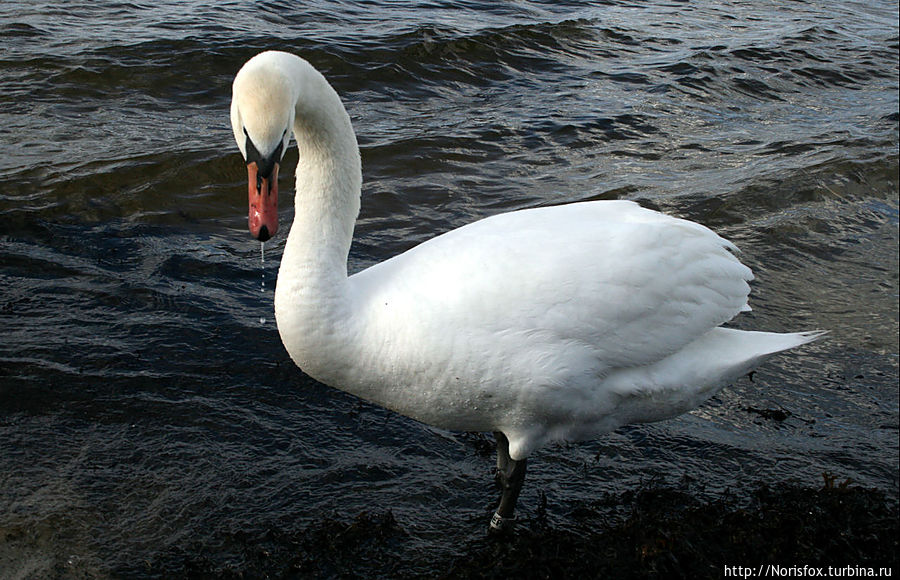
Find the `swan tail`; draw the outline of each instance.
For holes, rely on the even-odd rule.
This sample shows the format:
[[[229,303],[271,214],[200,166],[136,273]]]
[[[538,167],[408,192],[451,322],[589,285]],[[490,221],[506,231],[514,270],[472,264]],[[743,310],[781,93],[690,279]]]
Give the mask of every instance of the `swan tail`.
[[[530,452],[550,441],[577,441],[593,439],[626,424],[654,422],[669,419],[693,410],[724,387],[745,374],[774,354],[812,342],[825,335],[828,331],[815,331],[783,334],[767,332],[745,331],[719,327],[711,330],[679,351],[651,365],[617,370],[606,376],[596,394],[605,402],[586,406],[589,410],[599,406],[607,411],[598,414],[582,413],[573,408],[569,414],[577,419],[548,428],[539,425],[502,429],[509,441],[509,455],[516,460],[527,457]]]
[[[758,356],[763,357],[810,343],[828,334],[828,330],[816,330],[811,331],[792,333],[777,333],[753,331],[732,331],[740,332],[741,344],[750,351],[758,352]]]
[[[695,408],[714,395],[722,388],[747,373],[774,354],[812,342],[826,335],[827,331],[815,331],[792,333],[777,333],[739,330],[719,327],[708,332],[680,351],[648,367],[623,372],[611,379],[611,387],[623,397],[623,406],[633,406],[633,413],[626,413],[629,422],[651,422],[672,418]]]
[[[748,372],[767,358],[779,352],[798,347],[821,338],[827,331],[814,331],[791,333],[778,333],[754,331],[744,331],[726,328],[716,328],[702,336],[680,352],[670,358],[673,363],[690,364],[694,367],[693,379],[702,383],[704,377],[730,381]]]

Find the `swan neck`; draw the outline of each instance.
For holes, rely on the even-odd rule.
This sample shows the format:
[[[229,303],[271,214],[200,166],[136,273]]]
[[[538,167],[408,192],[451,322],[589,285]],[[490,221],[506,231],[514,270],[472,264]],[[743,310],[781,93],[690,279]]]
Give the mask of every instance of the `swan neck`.
[[[293,130],[298,147],[299,159],[296,171],[295,216],[289,237],[302,242],[307,248],[308,257],[328,261],[333,268],[339,262],[344,275],[355,222],[360,209],[361,165],[358,146],[350,119],[338,95],[321,74],[310,66],[305,72],[295,110]]]
[[[307,64],[298,71],[298,92],[293,130],[298,147],[299,159],[296,171],[295,212],[282,259],[275,296],[276,317],[285,346],[301,367],[309,367],[314,363],[299,360],[313,343],[332,343],[336,345],[346,341],[340,334],[348,331],[351,322],[347,262],[354,226],[360,209],[361,165],[358,146],[350,119],[337,94],[322,76]]]

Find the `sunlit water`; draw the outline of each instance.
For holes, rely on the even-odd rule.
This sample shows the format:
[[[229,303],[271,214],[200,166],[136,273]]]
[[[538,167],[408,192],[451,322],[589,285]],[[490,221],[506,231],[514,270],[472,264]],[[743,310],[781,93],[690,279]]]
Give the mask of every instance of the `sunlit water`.
[[[141,574],[141,565],[198,553],[240,565],[239,537],[276,529],[296,530],[329,516],[347,520],[366,510],[390,510],[409,535],[407,549],[436,558],[483,531],[495,499],[490,448],[483,436],[437,431],[313,382],[294,367],[280,343],[272,312],[272,295],[286,227],[262,251],[246,230],[246,174],[228,123],[231,78],[248,57],[267,48],[297,51],[323,71],[344,99],[359,136],[364,166],[363,207],[349,264],[354,272],[440,233],[500,211],[591,199],[624,198],[708,225],[738,244],[756,275],[749,313],[734,321],[737,327],[778,331],[831,328],[828,339],[776,358],[693,413],[665,423],[625,428],[593,443],[550,447],[535,454],[520,504],[524,518],[532,516],[543,492],[552,524],[564,527],[575,506],[655,480],[700,482],[697,493],[737,495],[760,484],[820,484],[823,472],[898,495],[898,32],[896,2],[492,3],[329,3],[91,3],[0,3],[0,518],[0,560],[16,573]],[[282,223],[290,221],[293,148],[284,159]],[[759,411],[785,410],[783,421]]]

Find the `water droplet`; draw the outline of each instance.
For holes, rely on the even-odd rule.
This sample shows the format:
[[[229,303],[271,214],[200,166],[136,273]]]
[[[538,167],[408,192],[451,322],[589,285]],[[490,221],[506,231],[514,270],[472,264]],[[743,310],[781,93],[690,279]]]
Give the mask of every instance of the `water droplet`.
[[[265,292],[265,254],[264,250],[265,246],[265,242],[261,242],[261,247],[260,245],[261,251],[261,292]]]
[[[266,290],[265,285],[265,242],[261,242],[260,248],[261,252],[261,260],[260,264],[261,270],[261,283],[260,290],[263,294]],[[267,321],[266,317],[260,317],[259,320],[260,325],[264,325]]]

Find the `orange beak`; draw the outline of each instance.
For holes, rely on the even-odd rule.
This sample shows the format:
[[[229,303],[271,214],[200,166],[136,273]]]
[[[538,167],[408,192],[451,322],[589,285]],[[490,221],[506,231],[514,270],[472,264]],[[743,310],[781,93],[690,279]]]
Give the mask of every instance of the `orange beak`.
[[[247,163],[248,173],[249,207],[248,225],[251,235],[260,241],[264,242],[274,236],[278,228],[277,194],[278,190],[277,182],[279,165],[275,163],[272,173],[267,178],[258,176],[258,167],[256,162]]]

